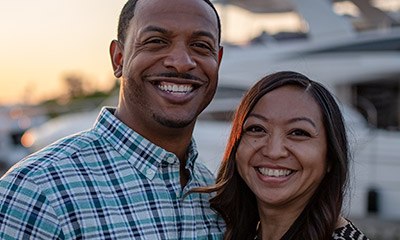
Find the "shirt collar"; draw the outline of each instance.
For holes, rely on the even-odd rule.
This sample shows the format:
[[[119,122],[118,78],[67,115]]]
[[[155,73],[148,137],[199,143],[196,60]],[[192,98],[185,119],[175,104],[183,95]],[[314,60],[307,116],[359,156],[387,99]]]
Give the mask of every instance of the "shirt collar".
[[[104,137],[123,158],[128,160],[133,166],[149,179],[152,180],[156,174],[162,161],[166,161],[170,164],[175,164],[178,160],[174,154],[154,144],[130,128],[114,116],[115,108],[103,107],[96,121],[94,128],[98,133]],[[196,144],[193,138],[188,149],[188,156],[186,166],[187,168],[193,169],[194,163],[198,155]]]

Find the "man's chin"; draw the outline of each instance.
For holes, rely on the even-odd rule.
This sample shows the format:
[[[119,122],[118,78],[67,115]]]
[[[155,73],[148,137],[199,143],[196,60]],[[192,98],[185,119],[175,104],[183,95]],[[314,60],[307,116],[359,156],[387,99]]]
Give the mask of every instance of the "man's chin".
[[[160,117],[156,117],[155,115],[155,120],[162,125],[169,128],[174,128],[178,129],[180,128],[184,128],[190,125],[194,120],[195,119],[190,120],[178,119],[168,119]]]

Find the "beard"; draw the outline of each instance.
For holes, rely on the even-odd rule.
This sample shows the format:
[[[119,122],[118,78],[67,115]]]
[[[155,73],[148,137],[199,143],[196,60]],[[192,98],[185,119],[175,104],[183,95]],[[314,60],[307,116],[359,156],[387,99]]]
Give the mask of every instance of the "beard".
[[[175,120],[165,118],[157,115],[155,114],[153,114],[153,119],[160,124],[166,127],[173,128],[182,128],[186,127],[192,123],[195,119],[188,120],[178,119],[173,119]]]
[[[137,79],[129,78],[122,83],[123,90],[126,94],[125,95],[128,100],[127,102],[134,103],[132,106],[132,110],[137,114],[142,116],[149,121],[152,119],[157,123],[164,127],[176,129],[184,128],[189,126],[195,122],[200,112],[197,108],[196,112],[188,113],[181,115],[181,116],[177,113],[167,112],[169,111],[164,112],[161,108],[155,105],[149,101],[150,97],[146,91],[144,83],[146,80],[142,80],[139,84]],[[197,79],[193,76],[186,74],[189,76],[183,75],[177,75],[179,77],[190,79]],[[201,107],[199,106],[202,110],[208,105],[211,100],[211,98],[207,103],[203,102]],[[166,77],[176,76],[172,74],[162,74],[162,76],[168,76]]]

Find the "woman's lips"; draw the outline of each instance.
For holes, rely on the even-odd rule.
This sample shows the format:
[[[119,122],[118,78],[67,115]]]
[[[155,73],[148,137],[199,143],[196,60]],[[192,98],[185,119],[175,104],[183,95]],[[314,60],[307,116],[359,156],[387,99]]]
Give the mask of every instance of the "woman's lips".
[[[294,172],[293,170],[285,169],[277,169],[262,167],[256,167],[256,170],[261,174],[264,176],[271,177],[284,177],[288,176]]]

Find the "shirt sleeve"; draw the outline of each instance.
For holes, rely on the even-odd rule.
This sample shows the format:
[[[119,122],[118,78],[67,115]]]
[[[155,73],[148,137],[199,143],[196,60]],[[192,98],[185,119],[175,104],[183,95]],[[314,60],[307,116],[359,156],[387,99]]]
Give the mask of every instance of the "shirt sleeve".
[[[49,201],[37,185],[30,180],[22,173],[12,173],[12,172],[0,179],[0,239],[64,239],[63,233],[59,224],[57,216]]]

